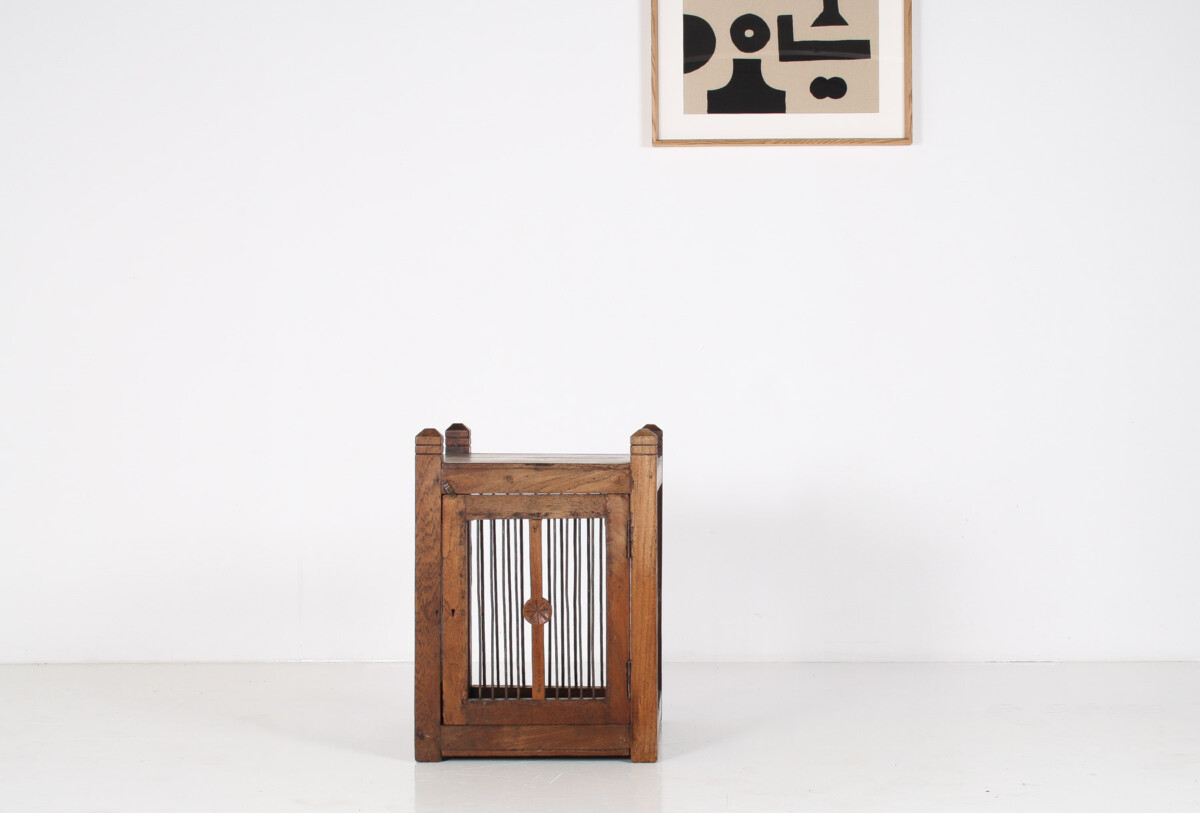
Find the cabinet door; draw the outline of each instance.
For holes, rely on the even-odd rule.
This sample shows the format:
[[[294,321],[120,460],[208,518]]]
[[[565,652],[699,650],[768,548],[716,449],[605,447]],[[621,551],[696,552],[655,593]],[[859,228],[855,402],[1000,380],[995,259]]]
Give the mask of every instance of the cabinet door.
[[[629,723],[628,675],[630,610],[628,541],[629,503],[627,494],[577,494],[573,495],[472,495],[443,497],[443,721],[445,725],[554,725],[569,724],[624,725]]]

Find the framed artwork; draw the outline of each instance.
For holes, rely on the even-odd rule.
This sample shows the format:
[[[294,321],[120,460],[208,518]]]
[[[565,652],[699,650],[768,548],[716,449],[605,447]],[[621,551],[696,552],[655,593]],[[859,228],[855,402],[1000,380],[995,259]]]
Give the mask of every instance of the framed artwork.
[[[911,45],[911,0],[652,0],[652,124],[654,145],[823,144],[912,144]]]

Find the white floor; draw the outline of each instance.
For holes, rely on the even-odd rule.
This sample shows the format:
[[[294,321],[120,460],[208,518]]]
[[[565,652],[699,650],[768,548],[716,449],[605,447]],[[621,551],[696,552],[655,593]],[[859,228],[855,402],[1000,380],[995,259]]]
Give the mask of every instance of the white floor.
[[[0,812],[124,813],[320,811],[790,811],[1071,811],[1200,812],[1200,664],[1021,665],[759,665],[674,664],[667,667],[661,762],[640,766],[617,760],[460,760],[418,765],[411,761],[411,665],[293,664],[288,665],[0,666]]]

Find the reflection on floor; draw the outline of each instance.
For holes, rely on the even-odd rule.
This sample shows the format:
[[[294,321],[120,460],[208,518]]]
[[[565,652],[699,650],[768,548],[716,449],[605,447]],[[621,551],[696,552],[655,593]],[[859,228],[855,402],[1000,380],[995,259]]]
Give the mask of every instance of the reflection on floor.
[[[45,813],[88,810],[127,813],[215,813],[293,811],[688,811],[1025,811],[1200,811],[1200,664],[669,664],[666,669],[661,762],[649,766],[617,760],[460,760],[418,765],[411,761],[411,664],[262,664],[240,665],[0,666],[0,810]]]

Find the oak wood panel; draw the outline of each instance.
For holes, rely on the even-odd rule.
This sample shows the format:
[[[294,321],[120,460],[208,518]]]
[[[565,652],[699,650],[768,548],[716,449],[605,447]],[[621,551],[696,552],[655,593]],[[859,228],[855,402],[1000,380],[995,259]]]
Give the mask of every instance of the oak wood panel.
[[[448,755],[510,755],[517,752],[546,755],[546,751],[565,752],[579,752],[584,755],[592,755],[598,751],[607,751],[616,755],[630,753],[630,730],[628,725],[489,725],[485,726],[449,726],[442,729],[443,747]]]
[[[543,494],[483,495],[474,494],[462,496],[464,516],[468,518],[521,519],[533,519],[581,517],[602,517],[605,513],[605,496],[600,494]]]
[[[597,725],[613,722],[609,699],[547,699],[543,700],[529,699],[498,699],[468,700],[464,706],[465,722],[470,725],[532,724],[536,725],[559,724]]]
[[[441,477],[451,493],[462,494],[610,493],[628,493],[630,480],[628,465],[606,464],[484,463],[461,464],[457,458],[446,458]]]

